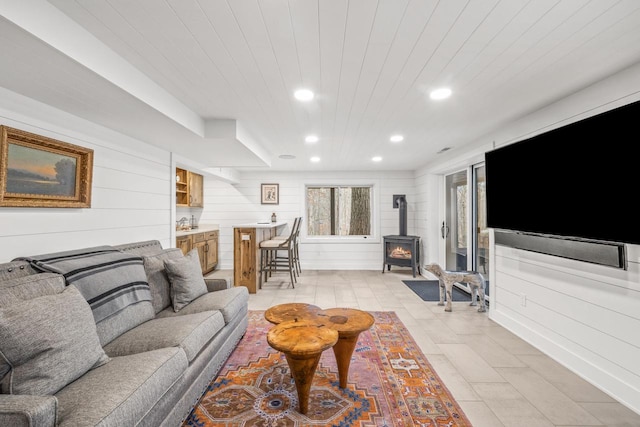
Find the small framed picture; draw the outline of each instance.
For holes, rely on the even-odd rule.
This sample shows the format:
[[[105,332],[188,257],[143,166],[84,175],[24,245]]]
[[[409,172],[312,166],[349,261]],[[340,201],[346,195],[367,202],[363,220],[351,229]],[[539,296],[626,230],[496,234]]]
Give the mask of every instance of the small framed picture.
[[[266,184],[262,183],[261,186],[261,204],[279,204],[279,184]]]

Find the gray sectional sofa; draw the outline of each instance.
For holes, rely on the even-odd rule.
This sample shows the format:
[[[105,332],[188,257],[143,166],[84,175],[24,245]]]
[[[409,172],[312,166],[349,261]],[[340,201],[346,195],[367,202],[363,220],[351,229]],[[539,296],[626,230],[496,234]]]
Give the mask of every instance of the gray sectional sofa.
[[[208,280],[195,273],[193,252],[185,256],[178,248],[163,249],[157,240],[111,246],[103,246],[21,258],[0,265],[0,426],[179,426],[220,369],[246,330],[248,323],[248,293],[246,287],[234,287],[222,279]]]

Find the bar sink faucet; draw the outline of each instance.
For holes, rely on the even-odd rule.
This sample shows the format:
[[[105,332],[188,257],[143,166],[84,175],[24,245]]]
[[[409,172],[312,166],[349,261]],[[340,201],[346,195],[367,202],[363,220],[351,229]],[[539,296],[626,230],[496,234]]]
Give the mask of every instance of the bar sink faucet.
[[[186,230],[190,229],[189,224],[189,220],[187,217],[183,217],[177,222],[178,228],[178,229],[182,230]]]

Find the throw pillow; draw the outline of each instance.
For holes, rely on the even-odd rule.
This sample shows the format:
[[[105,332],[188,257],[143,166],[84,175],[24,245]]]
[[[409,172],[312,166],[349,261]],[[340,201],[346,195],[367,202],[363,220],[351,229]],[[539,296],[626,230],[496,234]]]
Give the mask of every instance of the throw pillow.
[[[3,393],[35,395],[52,395],[93,368],[102,365],[109,360],[101,346],[97,334],[92,312],[86,300],[74,286],[68,286],[63,292],[22,301],[10,306],[0,308],[0,355],[12,368],[2,381],[0,387]]]
[[[0,281],[0,307],[8,306],[20,301],[35,298],[41,296],[60,293],[65,289],[65,279],[61,274],[53,273],[40,273],[3,281]]]
[[[185,256],[177,259],[164,261],[165,268],[171,284],[171,298],[174,311],[177,312],[192,301],[208,292],[204,279],[197,249],[193,249]]]
[[[62,275],[54,273],[41,273],[16,278],[8,280],[0,280],[0,308],[11,306],[21,301],[30,299],[45,295],[56,294],[62,292],[65,288],[65,281]],[[10,370],[10,365],[6,363],[2,357],[0,357],[0,384],[4,377]]]
[[[170,283],[164,265],[164,260],[183,258],[182,250],[175,248],[166,249],[159,253],[152,255],[143,255],[143,263],[151,293],[153,307],[156,314],[171,305]]]

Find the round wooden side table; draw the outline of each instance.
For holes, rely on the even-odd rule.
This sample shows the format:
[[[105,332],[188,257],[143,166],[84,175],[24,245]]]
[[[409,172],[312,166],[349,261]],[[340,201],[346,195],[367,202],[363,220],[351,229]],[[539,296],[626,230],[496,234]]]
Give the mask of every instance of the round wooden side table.
[[[355,348],[359,334],[370,328],[374,323],[374,319],[372,315],[365,311],[351,308],[331,308],[318,313],[318,317],[326,327],[336,330],[339,334],[339,338],[337,342],[333,347],[338,369],[340,388],[346,388],[351,357]]]
[[[300,413],[306,414],[308,409],[308,400],[313,377],[323,351],[335,345],[338,340],[338,333],[335,329],[329,328],[322,324],[311,320],[290,320],[278,324],[267,332],[267,341],[272,348],[284,353],[292,375],[294,379],[298,396]]]
[[[311,304],[303,303],[287,303],[274,306],[266,310],[264,316],[267,321],[276,325],[285,321],[294,320],[311,320],[317,318],[317,314],[321,311],[320,307]]]

